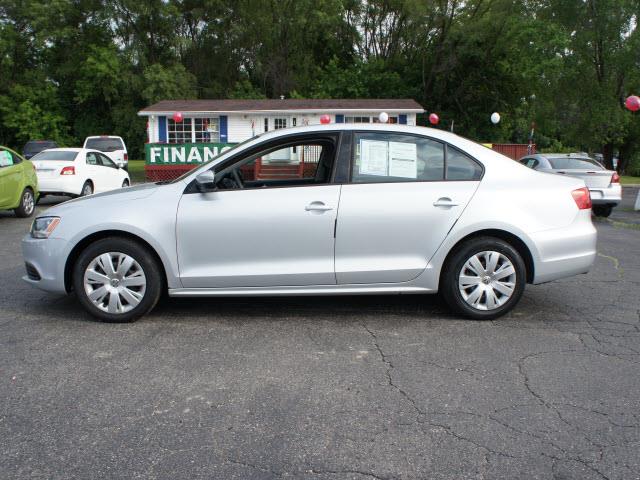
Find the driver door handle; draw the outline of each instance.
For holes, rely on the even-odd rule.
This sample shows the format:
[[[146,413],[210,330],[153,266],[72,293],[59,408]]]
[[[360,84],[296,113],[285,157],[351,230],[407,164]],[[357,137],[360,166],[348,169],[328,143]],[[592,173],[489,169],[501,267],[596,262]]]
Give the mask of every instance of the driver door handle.
[[[332,207],[328,207],[322,202],[318,201],[314,201],[309,204],[309,205],[305,206],[305,211],[312,211],[323,212],[333,210],[333,208]]]
[[[438,207],[451,207],[458,206],[459,204],[452,201],[452,199],[447,197],[442,197],[433,203],[433,206]]]

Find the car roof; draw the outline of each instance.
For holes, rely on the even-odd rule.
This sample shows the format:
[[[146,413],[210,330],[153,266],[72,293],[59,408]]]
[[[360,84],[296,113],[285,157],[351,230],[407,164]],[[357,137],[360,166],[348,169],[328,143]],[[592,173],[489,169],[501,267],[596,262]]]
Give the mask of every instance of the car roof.
[[[90,139],[102,138],[111,139],[121,139],[122,141],[122,137],[113,135],[96,135],[92,136],[87,136],[85,140]]]
[[[551,158],[576,158],[581,159],[585,158],[588,159],[592,159],[588,154],[580,153],[538,153],[532,156]],[[532,155],[527,155],[528,157]]]

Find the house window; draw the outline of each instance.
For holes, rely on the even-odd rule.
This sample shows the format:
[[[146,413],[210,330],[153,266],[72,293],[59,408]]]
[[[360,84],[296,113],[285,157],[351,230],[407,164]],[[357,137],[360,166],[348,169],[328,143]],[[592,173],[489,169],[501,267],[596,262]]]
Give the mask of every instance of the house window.
[[[344,116],[344,123],[379,123],[378,116]],[[398,123],[398,116],[389,116],[389,119],[387,123],[394,124]]]
[[[220,143],[219,118],[193,118],[194,122],[195,142],[203,142]]]
[[[344,121],[346,123],[371,123],[370,121],[370,117],[366,116],[345,116]]]
[[[181,122],[176,122],[170,118],[168,120],[168,143],[205,143],[209,142],[216,143],[220,142],[219,123],[219,118],[215,117],[211,118],[186,118]]]
[[[287,119],[285,118],[275,118],[274,121],[274,129],[278,129],[287,128]]]
[[[264,121],[264,130],[266,133],[269,129],[269,125],[268,118],[265,118]]]
[[[386,123],[393,124],[397,124],[398,122],[398,117],[396,116],[389,116],[388,122]],[[378,117],[373,117],[373,123],[380,123]]]
[[[186,118],[181,122],[176,122],[170,118],[168,120],[168,143],[188,143],[192,142],[192,118]]]

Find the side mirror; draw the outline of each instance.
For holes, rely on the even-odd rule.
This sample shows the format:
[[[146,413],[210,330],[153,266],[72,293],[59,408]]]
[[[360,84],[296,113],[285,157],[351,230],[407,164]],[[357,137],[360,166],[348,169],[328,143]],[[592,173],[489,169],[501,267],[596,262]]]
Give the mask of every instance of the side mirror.
[[[195,179],[195,183],[197,190],[201,193],[205,193],[215,191],[216,189],[214,172],[210,169],[197,175]]]

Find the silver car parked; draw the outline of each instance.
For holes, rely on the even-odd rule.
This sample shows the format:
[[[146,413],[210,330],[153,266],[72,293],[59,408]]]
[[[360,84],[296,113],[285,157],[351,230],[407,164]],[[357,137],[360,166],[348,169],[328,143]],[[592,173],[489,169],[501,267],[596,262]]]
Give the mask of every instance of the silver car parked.
[[[393,125],[338,124],[278,130],[245,142],[170,183],[149,184],[74,200],[58,205],[36,219],[22,243],[28,284],[63,295],[74,290],[80,303],[93,315],[105,321],[133,321],[151,310],[164,290],[171,296],[326,295],[349,294],[415,294],[440,292],[452,308],[470,319],[494,319],[515,307],[527,283],[541,283],[589,271],[596,254],[596,232],[591,221],[590,195],[582,180],[538,173],[476,143],[441,130]]]
[[[548,153],[529,155],[520,159],[520,163],[530,168],[543,172],[572,176],[583,180],[589,190],[593,206],[593,213],[597,216],[608,217],[611,213],[613,208],[621,202],[622,191],[619,176],[617,172],[605,169],[599,162],[583,154],[561,154]]]

